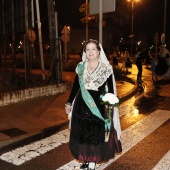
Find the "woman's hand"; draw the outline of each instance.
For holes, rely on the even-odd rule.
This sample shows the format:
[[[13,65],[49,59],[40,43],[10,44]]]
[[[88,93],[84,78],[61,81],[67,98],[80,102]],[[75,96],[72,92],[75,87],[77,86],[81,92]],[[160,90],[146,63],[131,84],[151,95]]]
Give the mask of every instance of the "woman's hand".
[[[65,104],[65,110],[66,114],[69,114],[71,112],[72,108],[72,106],[67,104]]]
[[[114,108],[114,106],[111,106],[105,105],[105,108],[108,109],[108,108],[113,110]]]

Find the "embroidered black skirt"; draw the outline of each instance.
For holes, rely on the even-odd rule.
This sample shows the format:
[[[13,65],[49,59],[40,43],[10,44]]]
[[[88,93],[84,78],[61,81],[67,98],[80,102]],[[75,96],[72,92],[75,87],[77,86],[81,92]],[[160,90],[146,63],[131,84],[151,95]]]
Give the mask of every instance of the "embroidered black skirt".
[[[110,134],[109,142],[105,142],[105,125],[104,121],[93,115],[83,100],[80,92],[78,92],[74,103],[72,117],[71,126],[70,137],[69,146],[74,157],[79,160],[84,161],[100,162],[105,161],[111,158],[113,158],[116,152],[121,152],[122,150],[121,143],[117,138],[117,133],[114,128],[112,123]],[[105,106],[100,104],[100,93],[97,91],[89,91],[99,109],[102,114],[103,117],[105,117]]]

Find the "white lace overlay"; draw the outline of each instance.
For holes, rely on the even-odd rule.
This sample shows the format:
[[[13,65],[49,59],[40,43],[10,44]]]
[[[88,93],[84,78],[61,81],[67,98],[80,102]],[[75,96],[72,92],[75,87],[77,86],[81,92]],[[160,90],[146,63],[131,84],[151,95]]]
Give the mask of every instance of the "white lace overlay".
[[[86,89],[98,91],[98,88],[103,85],[103,84],[107,79],[113,72],[112,66],[108,64],[107,66],[105,63],[101,62],[100,60],[99,63],[96,69],[91,73],[88,72],[87,65],[87,61],[85,64],[84,72],[83,76],[84,80],[84,84]]]

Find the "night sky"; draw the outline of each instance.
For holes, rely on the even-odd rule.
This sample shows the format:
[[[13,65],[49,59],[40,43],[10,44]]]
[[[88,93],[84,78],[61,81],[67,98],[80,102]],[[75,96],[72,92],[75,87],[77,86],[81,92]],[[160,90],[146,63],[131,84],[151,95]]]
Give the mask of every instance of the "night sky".
[[[148,33],[152,35],[153,36],[157,31],[159,35],[161,35],[163,31],[164,15],[164,0],[140,0],[140,2],[136,3],[135,4],[135,9],[134,7],[135,12],[134,17],[134,33]],[[86,0],[56,0],[56,4],[57,6],[59,23],[63,26],[66,25],[70,25],[72,29],[73,28],[85,28],[85,27],[80,21],[81,17],[82,19],[83,17],[82,13],[79,12],[80,5],[86,2]],[[167,1],[167,6],[166,27],[166,35],[169,39],[168,41],[170,42],[170,26],[170,22],[168,22],[170,19],[170,13],[167,8],[170,8],[170,1],[168,0]],[[123,25],[121,28],[122,32],[126,32],[131,29],[131,16],[130,18],[129,25]],[[128,4],[127,0],[120,0],[127,4],[128,8]]]
[[[164,0],[140,0],[142,1],[140,4],[136,5],[136,9],[135,9],[136,14],[134,18],[135,26],[136,31],[152,31],[156,32],[156,31],[160,32],[163,31],[163,27],[164,13]],[[170,16],[170,15],[167,15],[167,21]],[[169,4],[170,5],[168,1],[167,6],[167,8]]]
[[[81,17],[82,19],[83,17],[82,13],[79,12],[79,9],[82,4],[85,3],[85,0],[56,0],[56,7],[58,12],[58,16],[59,22],[63,25],[69,25],[73,28],[83,28],[84,26],[80,21]]]
[[[135,4],[134,26],[136,31],[146,31],[150,30],[157,31],[162,31],[163,29],[164,8],[164,0],[141,0],[141,2]],[[79,8],[81,4],[85,3],[85,0],[62,0],[59,5],[61,5],[60,6],[58,10],[60,15],[60,21],[67,24],[71,25],[74,28],[82,27],[82,25],[80,21],[79,20],[81,19],[82,15],[79,11]],[[167,21],[170,20],[170,12],[167,11]],[[167,9],[170,7],[170,2],[167,0]],[[168,31],[170,29],[168,24],[170,23],[170,22],[167,22]],[[124,3],[130,3],[126,1],[128,0],[122,0],[126,2]]]

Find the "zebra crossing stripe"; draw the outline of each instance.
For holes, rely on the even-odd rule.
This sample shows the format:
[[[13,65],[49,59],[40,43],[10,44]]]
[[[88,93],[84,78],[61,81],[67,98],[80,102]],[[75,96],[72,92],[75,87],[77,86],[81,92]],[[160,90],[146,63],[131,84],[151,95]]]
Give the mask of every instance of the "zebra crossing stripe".
[[[97,164],[96,168],[99,170],[103,170],[104,169],[128,151],[134,146],[155,130],[170,118],[170,111],[162,110],[156,110],[156,111],[152,113],[148,116],[126,129],[122,132],[122,138],[121,142],[122,142],[123,151],[121,154],[117,155],[116,155],[114,159],[110,159],[107,163],[101,164]],[[57,169],[58,170],[68,170],[68,166],[70,170],[75,170],[79,168],[79,165],[77,165],[77,161],[74,165],[75,160],[72,161]]]
[[[69,140],[69,130],[67,129],[56,134],[46,138],[32,143],[28,145],[23,146],[25,147],[20,147],[16,149],[5,153],[0,156],[0,160],[1,159],[7,162],[11,163],[15,165],[20,165],[26,162],[51,150],[63,144],[63,143],[67,143]]]
[[[138,122],[126,129],[122,132],[122,143],[123,151],[121,155],[117,155],[115,158],[104,164],[99,164],[97,165],[98,169],[102,170],[129,150],[148,135],[151,133],[166,121],[170,118],[170,111],[162,110],[157,110],[142,120]],[[53,149],[69,141],[69,130],[67,129],[56,134],[39,141],[33,143],[16,149],[5,153],[0,156],[0,159],[6,161],[15,165],[20,165],[24,163]],[[72,170],[79,169],[79,163],[75,160],[72,161],[59,168],[58,170]]]
[[[170,151],[168,151],[165,155],[158,163],[152,170],[170,170]]]
[[[0,156],[0,160],[1,159],[5,161],[6,161],[15,165],[20,165],[36,157],[46,153],[47,152],[61,145],[63,144],[61,143],[67,143],[69,140],[69,130],[67,129],[65,130],[60,132],[56,134],[41,140],[36,142],[34,142],[30,144],[23,147],[20,147],[16,149],[9,152],[7,152]],[[124,113],[124,110],[125,108],[120,108],[122,113]],[[135,108],[132,108],[131,106],[129,112],[133,112],[131,111]],[[126,112],[127,114],[127,105],[126,107]],[[122,116],[121,114],[120,116]]]

